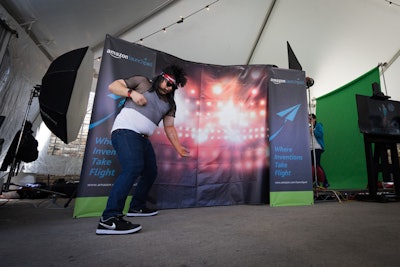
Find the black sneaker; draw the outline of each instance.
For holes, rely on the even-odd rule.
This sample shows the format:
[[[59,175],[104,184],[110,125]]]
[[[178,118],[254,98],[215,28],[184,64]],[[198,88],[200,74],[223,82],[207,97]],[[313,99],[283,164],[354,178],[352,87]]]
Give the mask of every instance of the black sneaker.
[[[97,230],[96,229],[96,234],[101,235],[122,234],[128,234],[137,232],[141,230],[142,226],[138,224],[132,224],[131,222],[124,220],[121,215],[121,217],[112,217],[105,220],[104,221],[102,217],[100,219]]]
[[[151,208],[144,207],[144,208],[137,210],[129,210],[126,216],[131,217],[140,217],[153,216],[158,214],[158,211],[154,209],[149,209]]]

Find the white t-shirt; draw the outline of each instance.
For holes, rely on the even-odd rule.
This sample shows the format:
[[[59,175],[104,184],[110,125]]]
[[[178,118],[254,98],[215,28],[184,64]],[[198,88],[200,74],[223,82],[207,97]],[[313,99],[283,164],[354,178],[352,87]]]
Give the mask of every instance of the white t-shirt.
[[[131,130],[144,135],[151,136],[154,132],[157,127],[153,122],[137,111],[131,108],[122,108],[122,109],[116,118],[113,125],[112,130],[113,131],[117,129],[126,129]]]

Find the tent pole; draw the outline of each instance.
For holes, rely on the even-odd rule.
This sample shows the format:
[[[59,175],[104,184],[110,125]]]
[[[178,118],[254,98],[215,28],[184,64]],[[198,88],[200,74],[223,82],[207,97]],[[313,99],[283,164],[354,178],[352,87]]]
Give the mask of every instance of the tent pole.
[[[386,71],[390,66],[391,65],[399,58],[400,54],[400,48],[395,55],[383,66],[382,67],[382,72]]]
[[[246,63],[247,65],[250,64],[251,60],[258,45],[260,39],[263,33],[270,16],[274,7],[276,0],[273,0],[266,14],[265,18],[255,41],[250,54],[248,58]]]

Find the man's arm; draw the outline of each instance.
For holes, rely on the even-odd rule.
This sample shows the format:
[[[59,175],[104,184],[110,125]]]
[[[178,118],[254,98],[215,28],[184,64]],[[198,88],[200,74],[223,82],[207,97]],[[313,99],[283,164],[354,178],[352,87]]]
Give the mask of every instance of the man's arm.
[[[181,157],[186,157],[190,156],[190,151],[186,148],[181,145],[179,141],[178,137],[174,124],[174,117],[170,116],[165,116],[163,120],[164,128],[164,130],[170,142]]]
[[[118,79],[113,82],[109,85],[108,90],[112,93],[116,95],[125,97],[129,97],[133,100],[132,101],[139,105],[145,105],[147,102],[146,98],[141,94],[137,92],[134,90],[130,90],[123,79]]]

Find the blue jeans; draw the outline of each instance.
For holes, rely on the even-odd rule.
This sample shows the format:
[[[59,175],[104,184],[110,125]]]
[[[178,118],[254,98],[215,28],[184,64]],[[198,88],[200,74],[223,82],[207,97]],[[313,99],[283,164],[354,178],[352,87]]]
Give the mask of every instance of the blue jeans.
[[[113,131],[111,138],[112,143],[118,157],[122,170],[116,179],[110,193],[106,207],[102,215],[105,219],[111,217],[123,215],[123,211],[126,200],[135,182],[139,179],[134,192],[130,205],[130,209],[140,209],[145,207],[147,196],[157,176],[157,168],[156,159],[153,147],[147,137],[130,130],[121,129]]]

